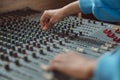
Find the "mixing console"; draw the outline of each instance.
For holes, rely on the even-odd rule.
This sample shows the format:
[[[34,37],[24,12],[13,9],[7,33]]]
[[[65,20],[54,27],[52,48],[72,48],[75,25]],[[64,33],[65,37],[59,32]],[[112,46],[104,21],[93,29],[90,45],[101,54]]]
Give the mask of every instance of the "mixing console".
[[[46,71],[49,61],[56,55],[62,52],[70,50],[78,52],[79,54],[84,56],[87,57],[96,59],[107,52],[112,51],[119,46],[120,40],[120,31],[119,26],[91,20],[85,19],[81,19],[74,17],[67,17],[63,20],[58,23],[55,24],[53,28],[46,31],[42,31],[40,27],[40,25],[38,17],[27,18],[24,16],[20,17],[10,14],[8,15],[0,16],[0,80],[75,80],[58,72],[50,72]]]

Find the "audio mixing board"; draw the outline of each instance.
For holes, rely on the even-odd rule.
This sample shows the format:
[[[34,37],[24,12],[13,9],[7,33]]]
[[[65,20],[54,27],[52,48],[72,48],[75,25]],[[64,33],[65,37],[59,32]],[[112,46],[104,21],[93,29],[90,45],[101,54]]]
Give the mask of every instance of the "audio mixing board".
[[[42,31],[41,28],[39,21],[40,17],[38,14],[38,16],[34,15],[39,12],[35,12],[29,11],[29,15],[22,15],[24,12],[16,11],[18,12],[13,12],[0,15],[0,80],[76,80],[60,73],[56,72],[45,71],[50,60],[56,55],[62,52],[69,50],[75,51],[79,53],[79,55],[83,55],[83,56],[96,59],[108,52],[114,51],[119,45],[120,41],[120,31],[119,26],[105,23],[97,21],[86,19],[79,18],[70,16],[65,18],[61,21],[55,24],[53,28],[46,31]]]

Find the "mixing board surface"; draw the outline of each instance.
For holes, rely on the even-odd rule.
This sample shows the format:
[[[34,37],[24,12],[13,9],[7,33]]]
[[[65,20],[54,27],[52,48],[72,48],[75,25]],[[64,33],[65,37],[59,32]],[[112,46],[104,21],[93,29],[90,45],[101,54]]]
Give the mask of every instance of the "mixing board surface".
[[[7,14],[3,16],[0,16],[0,80],[72,80],[72,78],[56,72],[50,72],[46,71],[47,66],[50,60],[56,55],[67,50],[70,50],[75,51],[79,53],[79,55],[83,55],[83,56],[96,59],[107,52],[112,51],[113,51],[119,46],[120,40],[120,31],[119,26],[91,20],[85,19],[81,19],[74,17],[67,17],[63,20],[58,23],[55,24],[53,28],[46,31],[42,31],[40,27],[39,19],[35,17],[30,18],[31,14],[28,16],[25,15],[21,17],[20,16],[16,16],[11,13],[12,14]]]

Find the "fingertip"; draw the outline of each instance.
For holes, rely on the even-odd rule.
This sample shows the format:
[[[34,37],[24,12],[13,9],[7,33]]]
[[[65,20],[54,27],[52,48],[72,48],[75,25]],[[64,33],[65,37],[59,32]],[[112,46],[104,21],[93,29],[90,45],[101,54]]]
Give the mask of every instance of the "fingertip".
[[[50,64],[48,67],[48,71],[50,71],[54,69]]]
[[[42,30],[47,30],[47,27],[43,27]]]

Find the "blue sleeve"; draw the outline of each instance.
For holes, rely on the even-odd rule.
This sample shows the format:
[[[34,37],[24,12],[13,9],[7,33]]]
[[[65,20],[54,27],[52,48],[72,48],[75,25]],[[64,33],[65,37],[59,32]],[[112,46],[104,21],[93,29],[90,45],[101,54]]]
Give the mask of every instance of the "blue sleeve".
[[[99,20],[113,22],[120,22],[120,0],[79,0],[79,6],[81,10],[84,14],[90,14],[91,13]]]
[[[120,80],[120,48],[118,48],[118,49],[111,53],[107,53],[99,59],[96,70],[95,69],[94,80]]]

